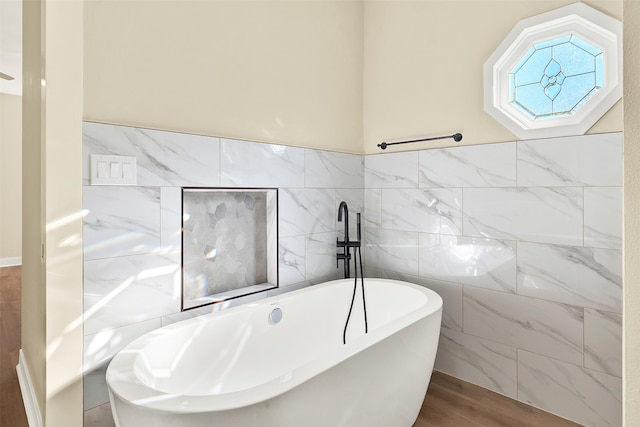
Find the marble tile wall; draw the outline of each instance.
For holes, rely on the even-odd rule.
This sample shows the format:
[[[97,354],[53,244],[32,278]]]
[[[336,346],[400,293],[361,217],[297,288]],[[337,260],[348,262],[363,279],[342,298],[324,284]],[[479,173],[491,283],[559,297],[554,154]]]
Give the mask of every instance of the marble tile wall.
[[[622,187],[622,134],[614,133],[365,156],[365,262],[367,275],[403,279],[432,288],[444,298],[443,326],[435,368],[588,426],[621,426],[621,332],[622,291],[621,287]]]
[[[337,208],[342,199],[349,203],[351,228],[355,233],[355,212],[364,212],[363,156],[284,146],[86,122],[83,129],[84,287],[84,395],[85,425],[112,425],[104,376],[108,363],[115,353],[136,338],[150,331],[183,319],[340,277],[343,273],[335,267],[336,239],[341,236],[342,224],[337,222]],[[279,288],[274,290],[184,312],[180,312],[181,294],[181,191],[182,187],[279,188],[279,241],[278,252]],[[135,156],[137,160],[137,186],[89,186],[89,158],[91,154]]]
[[[618,133],[362,156],[86,122],[84,127],[85,391],[85,423],[110,425],[104,374],[108,361],[117,351],[142,334],[177,321],[212,311],[211,306],[180,313],[180,190],[181,186],[279,188],[279,289],[216,305],[216,310],[341,276],[335,268],[335,241],[343,227],[335,220],[339,201],[347,200],[351,212],[363,212],[366,275],[407,280],[435,289],[444,299],[443,327],[435,368],[588,426],[616,426],[621,424],[621,302],[622,136]],[[137,186],[89,186],[89,154],[136,155],[138,166]],[[351,230],[355,230],[355,215],[351,215]]]

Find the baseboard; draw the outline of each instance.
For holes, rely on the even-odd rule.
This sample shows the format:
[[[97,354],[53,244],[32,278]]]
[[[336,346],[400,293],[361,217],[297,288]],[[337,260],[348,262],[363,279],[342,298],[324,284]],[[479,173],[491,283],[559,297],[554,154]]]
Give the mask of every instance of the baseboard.
[[[43,424],[41,414],[36,397],[28,367],[21,348],[20,348],[19,355],[19,363],[16,368],[17,370],[18,378],[26,413],[29,427],[43,427]]]
[[[0,258],[0,267],[20,266],[22,263],[22,258],[20,257],[15,257],[13,258]]]

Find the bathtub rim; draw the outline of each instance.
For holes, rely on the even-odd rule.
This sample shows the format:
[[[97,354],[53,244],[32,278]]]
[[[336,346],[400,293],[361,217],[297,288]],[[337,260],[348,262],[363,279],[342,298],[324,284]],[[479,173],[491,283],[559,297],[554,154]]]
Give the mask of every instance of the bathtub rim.
[[[373,281],[408,287],[418,291],[427,296],[426,303],[367,334],[352,340],[347,345],[338,347],[324,356],[295,368],[286,374],[250,388],[234,392],[206,395],[189,395],[168,393],[154,388],[144,383],[135,373],[134,366],[139,351],[144,350],[145,346],[158,335],[169,333],[175,329],[189,327],[189,324],[204,321],[214,321],[216,317],[230,313],[253,309],[256,305],[271,304],[284,298],[293,298],[296,294],[343,283],[347,285],[353,283],[353,279],[342,279],[330,281],[227,309],[184,320],[153,331],[135,340],[114,356],[107,369],[106,380],[110,398],[114,396],[130,405],[171,413],[198,413],[236,409],[265,401],[285,393],[290,390],[327,370],[344,360],[407,327],[442,311],[442,298],[434,291],[423,286],[403,281],[389,279],[365,278],[365,283]]]

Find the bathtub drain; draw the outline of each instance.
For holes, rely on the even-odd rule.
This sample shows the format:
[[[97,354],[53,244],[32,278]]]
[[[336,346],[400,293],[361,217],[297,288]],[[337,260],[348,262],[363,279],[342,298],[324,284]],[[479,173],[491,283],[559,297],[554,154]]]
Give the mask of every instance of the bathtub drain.
[[[282,311],[280,308],[275,308],[270,312],[269,316],[269,320],[271,324],[275,324],[279,323],[282,319],[283,316]]]

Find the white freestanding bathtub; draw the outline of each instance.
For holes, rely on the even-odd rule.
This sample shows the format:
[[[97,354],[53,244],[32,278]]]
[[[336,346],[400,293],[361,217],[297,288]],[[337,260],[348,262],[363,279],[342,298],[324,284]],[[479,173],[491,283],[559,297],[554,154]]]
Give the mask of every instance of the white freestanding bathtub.
[[[176,426],[299,427],[410,427],[416,420],[430,380],[439,336],[443,300],[435,292],[417,285],[392,280],[365,279],[368,334],[364,333],[362,299],[359,290],[344,345],[343,332],[353,290],[353,279],[344,279],[313,286],[253,303],[183,321],[152,332],[133,342],[116,355],[109,366],[106,375],[114,418],[118,427]],[[278,307],[282,317],[276,324],[270,315]]]

